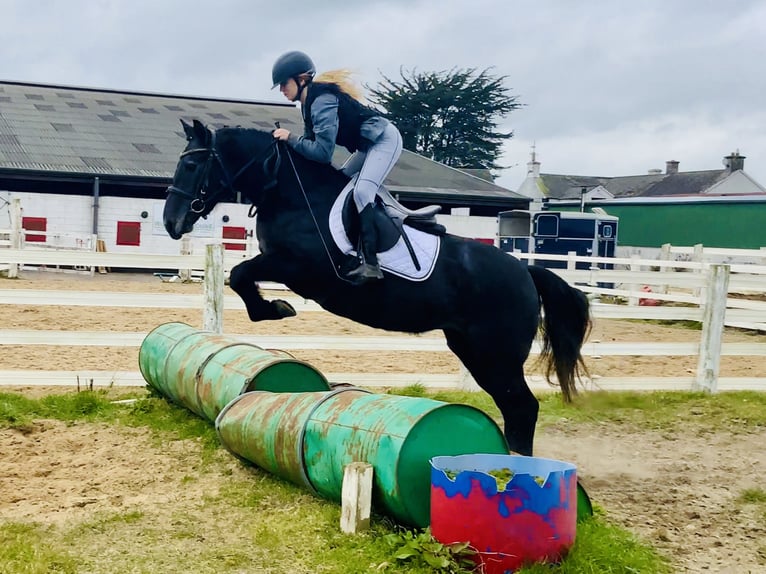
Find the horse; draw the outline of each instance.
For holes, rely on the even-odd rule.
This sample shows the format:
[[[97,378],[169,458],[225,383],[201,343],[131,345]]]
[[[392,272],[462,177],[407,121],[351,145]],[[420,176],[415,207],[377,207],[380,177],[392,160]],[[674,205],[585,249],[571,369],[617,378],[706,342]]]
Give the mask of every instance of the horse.
[[[524,366],[538,332],[542,339],[541,361],[549,384],[554,373],[565,402],[572,402],[580,376],[587,372],[580,352],[590,327],[589,304],[586,295],[546,268],[527,264],[491,245],[447,233],[440,233],[438,251],[429,277],[415,281],[386,272],[383,279],[361,285],[350,284],[339,271],[345,256],[330,238],[329,215],[340,191],[349,183],[349,178],[330,164],[320,164],[300,156],[265,130],[226,126],[213,131],[195,119],[192,125],[182,121],[187,143],[182,151],[164,204],[163,219],[166,232],[175,240],[183,236],[220,201],[248,200],[257,214],[256,233],[260,254],[239,264],[230,271],[229,286],[243,299],[250,321],[280,320],[297,314],[291,305],[282,299],[264,300],[257,282],[268,281],[281,283],[303,298],[313,300],[329,312],[375,328],[410,333],[442,330],[449,349],[457,356],[481,388],[489,394],[502,414],[504,432],[510,451],[531,457],[539,403],[525,381]]]

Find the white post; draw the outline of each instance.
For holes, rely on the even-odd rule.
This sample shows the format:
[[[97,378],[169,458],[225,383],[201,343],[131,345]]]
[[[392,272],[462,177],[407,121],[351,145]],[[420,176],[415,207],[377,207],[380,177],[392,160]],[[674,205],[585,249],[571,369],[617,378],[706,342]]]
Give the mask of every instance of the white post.
[[[695,262],[704,263],[704,249],[703,244],[695,244],[693,247],[692,261]],[[693,290],[694,297],[705,296],[702,292],[702,288],[698,287]],[[697,273],[701,276],[705,274],[704,264],[699,270],[695,271]]]
[[[208,244],[206,248],[203,309],[203,330],[222,334],[223,328],[223,312],[224,302],[223,289],[224,285],[223,244]]]
[[[671,243],[662,244],[659,259],[662,261],[670,261],[672,257],[671,252]],[[664,294],[668,293],[668,284],[664,284],[656,287],[657,292]],[[660,266],[659,268],[660,274],[671,270],[671,268],[666,266]]]
[[[567,251],[567,263],[566,268],[568,271],[572,271],[576,270],[576,261],[577,251]]]
[[[710,272],[703,312],[703,323],[696,378],[692,389],[710,392],[716,392],[719,373],[722,339],[726,310],[726,301],[728,290],[730,271],[730,265],[710,265]]]
[[[23,238],[22,215],[21,200],[18,198],[13,198],[10,205],[11,233],[10,237],[11,249],[17,250],[23,248]],[[17,278],[21,267],[20,263],[9,263],[8,278]]]
[[[631,259],[630,268],[630,272],[641,272],[641,267],[637,260],[640,260],[640,255],[636,254],[632,254],[630,258]],[[639,303],[639,297],[631,295],[628,299],[628,305],[633,306],[637,306]],[[640,290],[641,286],[637,284],[631,284],[629,290],[632,292],[636,292]]]
[[[466,392],[475,392],[483,390],[478,384],[465,366],[464,366],[461,361],[459,369],[459,375],[458,390]]]
[[[354,462],[345,466],[342,485],[341,500],[341,512],[340,527],[342,532],[349,534],[354,534],[369,528],[370,522],[373,476],[373,468],[371,464],[363,462]]]
[[[180,252],[181,255],[191,255],[192,251],[191,244],[191,240],[188,235],[184,235],[181,239],[181,243]],[[191,281],[191,270],[187,268],[188,269],[179,269],[178,273],[181,282],[187,282]]]
[[[96,252],[97,248],[97,235],[95,234],[88,235],[87,243],[86,247],[88,251],[92,252]],[[92,278],[95,274],[95,266],[90,266],[90,275]]]

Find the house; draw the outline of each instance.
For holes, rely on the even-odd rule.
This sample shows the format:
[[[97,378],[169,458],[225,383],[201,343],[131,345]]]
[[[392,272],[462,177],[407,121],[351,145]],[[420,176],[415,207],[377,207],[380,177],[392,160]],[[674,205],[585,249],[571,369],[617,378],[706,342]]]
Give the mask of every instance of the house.
[[[685,245],[702,244],[706,246],[726,248],[758,248],[766,244],[766,189],[744,171],[746,157],[736,151],[724,156],[722,169],[682,172],[678,160],[667,160],[665,170],[651,169],[644,174],[609,177],[549,174],[540,172],[540,164],[533,149],[526,177],[517,192],[532,199],[531,209],[572,210],[589,211],[596,207],[620,218],[620,243],[622,247],[659,248],[662,244]]]

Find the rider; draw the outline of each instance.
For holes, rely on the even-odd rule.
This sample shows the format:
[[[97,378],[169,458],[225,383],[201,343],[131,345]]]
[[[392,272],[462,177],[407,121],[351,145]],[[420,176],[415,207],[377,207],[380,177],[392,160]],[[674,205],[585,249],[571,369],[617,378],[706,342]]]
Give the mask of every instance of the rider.
[[[349,177],[359,173],[353,195],[360,217],[361,260],[359,266],[348,273],[347,277],[357,284],[383,278],[376,256],[377,233],[374,223],[374,202],[377,191],[401,154],[402,138],[397,128],[377,111],[360,103],[361,93],[349,79],[350,73],[345,70],[326,72],[315,79],[315,66],[310,57],[301,51],[290,51],[279,57],[274,64],[272,72],[273,87],[279,86],[282,94],[292,102],[300,101],[304,124],[304,135],[298,136],[281,127],[273,132],[274,137],[287,143],[297,152],[309,159],[330,164],[336,144],[347,148],[352,154],[341,169]]]

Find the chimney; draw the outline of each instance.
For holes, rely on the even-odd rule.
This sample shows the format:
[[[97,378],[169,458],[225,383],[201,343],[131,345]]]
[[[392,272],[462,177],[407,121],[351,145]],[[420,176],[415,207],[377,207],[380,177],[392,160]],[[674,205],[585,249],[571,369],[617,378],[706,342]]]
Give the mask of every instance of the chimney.
[[[648,170],[648,175],[658,175],[662,173],[662,170],[657,168],[653,168]]]
[[[739,171],[744,169],[744,161],[746,157],[739,154],[738,150],[729,155],[724,157],[724,164],[729,172]]]
[[[678,172],[679,161],[673,160],[669,160],[667,161],[666,162],[666,174],[670,175],[671,174],[677,174]]]

